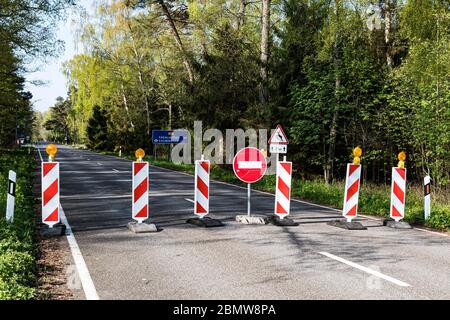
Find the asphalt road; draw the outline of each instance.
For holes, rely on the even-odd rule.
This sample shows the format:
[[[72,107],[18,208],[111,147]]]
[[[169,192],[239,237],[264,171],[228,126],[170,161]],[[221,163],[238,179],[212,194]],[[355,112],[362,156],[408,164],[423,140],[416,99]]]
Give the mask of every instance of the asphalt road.
[[[60,163],[61,204],[74,234],[100,299],[450,299],[450,237],[417,230],[397,230],[382,226],[382,220],[364,218],[360,220],[369,230],[351,231],[329,226],[325,222],[342,217],[338,211],[295,201],[291,202],[291,218],[300,223],[298,227],[279,227],[272,225],[243,225],[234,221],[235,215],[246,213],[246,189],[218,182],[210,182],[210,217],[222,219],[226,227],[205,229],[185,223],[186,219],[193,216],[193,204],[186,199],[193,199],[194,179],[190,175],[150,166],[150,221],[164,230],[157,233],[133,234],[125,227],[131,220],[131,161],[61,146],[56,158]],[[252,213],[269,215],[273,211],[274,197],[268,194],[252,192]],[[84,299],[83,290],[75,286],[78,298]]]

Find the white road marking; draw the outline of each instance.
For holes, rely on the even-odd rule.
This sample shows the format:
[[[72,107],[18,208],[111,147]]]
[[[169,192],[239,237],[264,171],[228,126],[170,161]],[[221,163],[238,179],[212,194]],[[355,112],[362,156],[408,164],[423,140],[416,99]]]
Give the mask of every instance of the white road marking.
[[[96,290],[95,286],[93,282],[86,264],[71,228],[66,217],[63,209],[60,204],[60,214],[61,222],[67,227],[65,232],[71,251],[80,279],[85,294],[86,300],[100,300]],[[39,147],[38,150],[40,157],[42,163],[43,159]]]
[[[368,268],[347,260],[334,255],[327,252],[317,252],[320,254],[328,257],[335,260],[353,267],[380,278],[393,283],[400,286],[405,287],[409,287],[410,285],[406,283],[389,276],[386,275],[374,270]]]
[[[185,198],[186,201],[193,203],[195,203],[195,201],[191,199]]]
[[[69,170],[65,170],[64,173],[84,174],[90,174],[88,175],[97,174],[112,174],[115,172],[111,171],[92,171],[94,170],[87,171]],[[116,173],[129,173],[130,175],[130,172],[123,171],[121,172],[117,171]]]
[[[66,235],[76,267],[78,272],[85,295],[87,300],[100,300],[96,290],[95,286],[93,282],[86,264],[76,240],[71,228],[65,215],[62,206],[60,206],[61,212],[61,221],[66,227]]]
[[[130,198],[132,197],[131,192],[130,194],[118,195],[106,195],[98,196],[80,195],[62,196],[59,198],[66,199],[84,200],[101,199],[113,199]],[[155,197],[176,196],[181,196],[192,195],[192,193],[153,193],[149,192],[149,197]]]
[[[417,227],[414,227],[414,231],[415,230],[426,232],[428,233],[437,235],[446,237],[450,237],[450,235],[438,232],[425,229]]]
[[[112,169],[113,171],[119,173],[120,171],[116,169]]]
[[[101,166],[102,166],[102,163],[98,162],[96,163]]]

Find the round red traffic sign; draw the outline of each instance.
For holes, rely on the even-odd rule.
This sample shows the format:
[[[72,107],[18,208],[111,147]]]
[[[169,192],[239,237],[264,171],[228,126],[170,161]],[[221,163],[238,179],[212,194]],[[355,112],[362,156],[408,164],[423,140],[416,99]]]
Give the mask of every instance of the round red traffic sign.
[[[261,179],[264,175],[267,168],[267,164],[266,159],[264,155],[259,149],[251,147],[246,148],[242,149],[235,155],[233,162],[233,169],[235,174],[238,178],[244,182],[248,183],[252,183],[256,182]]]

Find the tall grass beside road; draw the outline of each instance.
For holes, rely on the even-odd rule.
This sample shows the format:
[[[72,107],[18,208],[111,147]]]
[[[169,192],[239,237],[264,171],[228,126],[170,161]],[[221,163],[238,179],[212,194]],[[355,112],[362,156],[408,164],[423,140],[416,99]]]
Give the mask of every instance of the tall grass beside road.
[[[423,194],[422,187],[409,183],[407,187],[405,211],[405,220],[413,224],[422,225],[440,230],[450,230],[450,192],[447,190],[433,190],[431,196],[431,215],[428,221],[424,220]],[[332,207],[342,210],[344,194],[344,182],[342,181],[327,185],[321,180],[301,180],[294,177],[292,184],[292,197],[294,198]],[[361,214],[389,217],[390,201],[390,185],[380,185],[363,182],[360,190],[359,205],[358,212]],[[231,183],[236,185],[245,186],[234,174],[230,165],[223,165],[223,166],[211,164],[211,178],[220,181]],[[143,159],[153,165],[193,174],[195,166],[187,164],[175,164],[167,160],[159,159],[154,160],[153,156],[145,156]],[[254,188],[263,191],[274,193],[275,189],[275,175],[270,176],[266,176],[253,185]],[[135,160],[134,154],[128,153],[123,153],[122,157],[133,160]],[[118,153],[106,152],[102,154],[117,155]]]
[[[33,154],[29,154],[27,149],[12,150],[0,149],[0,267],[0,300],[7,300],[30,299],[35,296],[35,291],[34,287],[36,278],[36,251],[34,243],[35,215],[33,211],[33,205],[35,202],[32,191],[32,182],[35,165]],[[13,170],[17,173],[16,196],[14,219],[12,224],[6,222],[5,216],[6,206],[6,198],[8,182],[8,174],[9,170]]]

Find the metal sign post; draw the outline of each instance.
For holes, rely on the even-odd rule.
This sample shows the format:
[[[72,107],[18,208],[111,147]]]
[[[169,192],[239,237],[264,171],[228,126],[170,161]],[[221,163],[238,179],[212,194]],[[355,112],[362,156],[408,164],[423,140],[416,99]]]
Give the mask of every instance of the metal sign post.
[[[248,183],[248,187],[247,196],[248,197],[247,202],[247,214],[249,218],[251,215],[251,185],[252,184]]]
[[[246,224],[266,224],[264,217],[252,216],[251,213],[251,183],[254,183],[260,180],[265,174],[267,167],[266,159],[264,153],[259,149],[251,147],[247,147],[237,152],[233,160],[233,169],[235,174],[239,179],[247,184],[247,215],[240,215],[236,216],[236,221]]]

